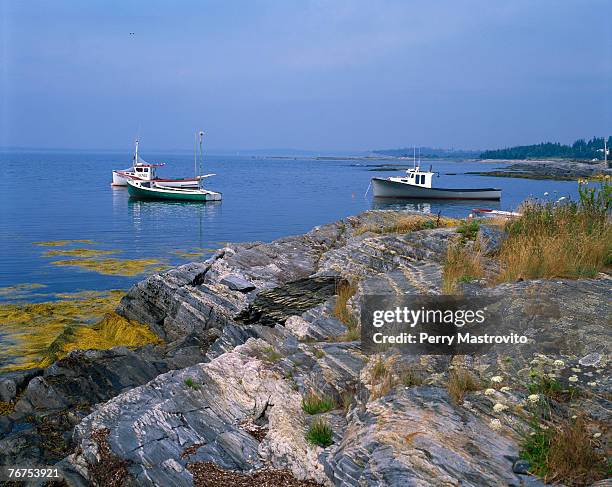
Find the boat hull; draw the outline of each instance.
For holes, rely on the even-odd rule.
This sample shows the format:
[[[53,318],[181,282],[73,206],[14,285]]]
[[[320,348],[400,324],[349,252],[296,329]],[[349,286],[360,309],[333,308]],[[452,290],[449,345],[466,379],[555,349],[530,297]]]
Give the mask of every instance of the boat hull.
[[[221,193],[204,190],[197,192],[189,192],[181,193],[180,191],[166,190],[159,188],[144,188],[136,186],[133,184],[127,184],[130,197],[141,199],[166,200],[179,201],[198,201],[202,202],[211,201],[217,201],[221,200]]]
[[[494,188],[466,189],[436,188],[427,188],[389,180],[381,178],[372,178],[372,186],[374,198],[403,198],[426,199],[468,200],[501,200],[501,190]]]
[[[165,186],[179,188],[197,188],[199,184],[199,178],[169,179],[155,178],[150,181],[162,184]],[[144,179],[129,175],[122,171],[116,171],[112,171],[113,178],[112,186],[128,186],[127,179],[144,181]]]

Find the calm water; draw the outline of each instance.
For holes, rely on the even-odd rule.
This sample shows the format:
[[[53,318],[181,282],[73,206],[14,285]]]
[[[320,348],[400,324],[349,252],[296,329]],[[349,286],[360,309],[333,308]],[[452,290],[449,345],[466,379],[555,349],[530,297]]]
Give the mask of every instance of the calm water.
[[[283,236],[305,232],[313,227],[372,208],[407,208],[465,218],[474,205],[511,209],[530,195],[541,196],[545,192],[576,197],[576,184],[572,182],[540,181],[484,177],[462,173],[499,167],[474,163],[434,162],[434,169],[441,172],[440,185],[452,187],[500,187],[504,190],[501,204],[486,202],[419,202],[381,203],[373,201],[370,193],[364,197],[371,176],[387,177],[398,173],[369,171],[374,161],[289,160],[208,155],[204,171],[219,174],[208,180],[209,188],[223,193],[223,201],[205,204],[140,201],[131,201],[125,188],[111,188],[111,169],[128,167],[131,154],[87,153],[5,153],[0,154],[0,288],[22,284],[44,284],[43,290],[22,296],[5,295],[4,300],[41,300],[53,293],[128,287],[141,277],[108,276],[75,267],[61,267],[50,264],[59,258],[44,256],[44,252],[55,248],[36,246],[32,242],[71,239],[88,239],[98,243],[91,246],[76,244],[59,249],[82,247],[121,251],[112,258],[158,258],[171,265],[188,261],[175,253],[220,248],[223,243],[254,240],[267,241]],[[158,172],[164,176],[184,176],[193,174],[192,155],[142,154],[151,162],[163,161],[168,164]]]

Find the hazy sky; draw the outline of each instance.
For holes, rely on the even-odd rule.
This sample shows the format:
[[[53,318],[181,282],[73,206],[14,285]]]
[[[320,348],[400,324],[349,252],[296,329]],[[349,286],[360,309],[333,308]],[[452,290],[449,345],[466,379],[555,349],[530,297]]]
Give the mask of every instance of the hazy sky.
[[[486,148],[551,140],[567,142],[577,138],[612,134],[612,0],[413,1],[305,0],[254,1],[0,0],[0,146],[126,149],[139,133],[144,150],[190,149],[195,128],[208,131],[208,149],[257,149],[278,147],[320,150],[358,150],[416,145],[443,147]]]

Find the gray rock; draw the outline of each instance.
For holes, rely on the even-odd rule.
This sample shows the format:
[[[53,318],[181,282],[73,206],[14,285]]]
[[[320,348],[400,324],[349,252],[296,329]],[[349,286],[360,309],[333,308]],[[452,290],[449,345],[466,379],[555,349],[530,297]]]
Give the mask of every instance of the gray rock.
[[[251,291],[255,289],[255,285],[242,277],[235,275],[229,275],[221,279],[220,283],[229,287],[231,290],[243,292],[247,292]]]
[[[594,366],[598,364],[601,360],[601,358],[602,358],[600,353],[595,353],[595,352],[587,355],[583,357],[579,360],[579,364],[583,366]]]
[[[477,241],[482,252],[486,255],[494,255],[499,251],[503,242],[506,237],[506,234],[503,229],[496,225],[480,224],[477,236]]]
[[[529,474],[530,472],[531,465],[529,461],[523,459],[519,459],[514,462],[512,469],[514,473],[519,474]]]

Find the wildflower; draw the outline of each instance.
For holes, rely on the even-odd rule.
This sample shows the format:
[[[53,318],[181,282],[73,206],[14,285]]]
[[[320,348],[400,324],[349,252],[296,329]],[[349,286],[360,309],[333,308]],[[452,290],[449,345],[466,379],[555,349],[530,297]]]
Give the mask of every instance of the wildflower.
[[[571,419],[577,419],[577,415],[573,415],[572,414]]]
[[[601,437],[601,433],[599,432],[598,432],[594,434],[593,435],[594,438],[598,438]]]
[[[578,377],[575,375],[568,377],[569,382],[576,383],[574,382],[578,382]]]
[[[546,430],[550,429],[549,428],[548,426],[544,424],[541,424],[539,425],[541,429]]]
[[[497,383],[501,383],[503,380],[504,379],[500,376],[494,376],[491,378],[491,382]]]
[[[496,390],[492,388],[489,388],[485,390],[484,394],[488,396],[494,395],[496,392]]]
[[[507,386],[505,386],[501,388],[500,391],[506,393],[511,391],[511,388]]]
[[[549,194],[549,192],[544,192],[544,196],[548,196]]]
[[[553,364],[558,367],[563,367],[565,364],[563,360],[561,360],[557,359],[559,360],[555,360]]]
[[[505,405],[500,403],[498,403],[493,406],[494,413],[495,412],[502,412],[509,408]]]
[[[577,367],[574,367],[570,369],[574,372],[581,372],[581,369]]]
[[[595,387],[597,384],[597,382],[595,381],[591,381],[593,382],[588,382],[588,385],[591,387]]]
[[[497,430],[501,429],[502,425],[501,421],[498,419],[492,419],[490,422],[490,426],[492,429]]]
[[[540,398],[541,397],[537,394],[532,394],[527,397],[528,401],[532,403],[536,403],[539,402]]]

